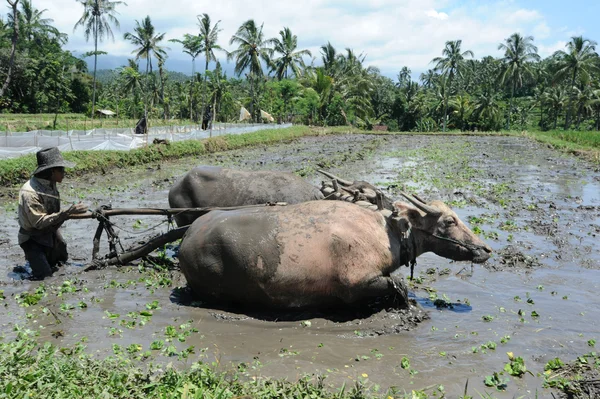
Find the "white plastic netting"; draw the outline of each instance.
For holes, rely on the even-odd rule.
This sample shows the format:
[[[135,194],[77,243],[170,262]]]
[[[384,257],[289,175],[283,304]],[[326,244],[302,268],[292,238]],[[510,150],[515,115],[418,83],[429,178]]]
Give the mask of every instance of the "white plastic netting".
[[[244,134],[266,129],[283,128],[293,126],[289,124],[242,124],[238,123],[232,124],[218,123],[213,125],[212,129],[203,130],[198,126],[172,126],[152,127],[148,129],[148,134],[141,135],[135,134],[133,128],[105,129],[58,131],[39,130],[27,132],[6,133],[0,137],[0,159],[18,157],[30,153],[34,153],[44,148],[56,146],[62,151],[83,150],[121,150],[126,151],[144,146],[156,139],[165,139],[169,141],[197,140],[229,134]]]

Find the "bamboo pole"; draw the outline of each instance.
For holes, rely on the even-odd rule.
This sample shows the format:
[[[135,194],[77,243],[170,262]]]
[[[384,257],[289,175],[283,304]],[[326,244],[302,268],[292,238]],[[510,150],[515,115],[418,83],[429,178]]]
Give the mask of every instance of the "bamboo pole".
[[[189,214],[189,213],[202,215],[211,211],[218,210],[226,211],[253,208],[258,208],[272,206],[284,206],[288,204],[284,202],[278,202],[276,203],[271,203],[252,205],[248,205],[233,207],[211,207],[189,208],[121,208],[101,210],[99,213],[105,216],[132,215],[161,215],[165,216],[172,215],[177,215],[183,213]],[[97,217],[97,213],[89,211],[87,212],[68,216],[68,219],[88,219]]]

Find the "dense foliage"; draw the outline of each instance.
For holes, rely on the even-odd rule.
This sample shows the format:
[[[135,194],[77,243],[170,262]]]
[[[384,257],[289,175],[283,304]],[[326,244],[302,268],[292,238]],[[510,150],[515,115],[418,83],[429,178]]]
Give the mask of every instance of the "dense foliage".
[[[384,123],[391,130],[409,131],[531,129],[599,130],[600,126],[600,63],[595,42],[583,37],[573,37],[563,49],[544,59],[540,58],[533,37],[515,33],[498,45],[504,56],[498,59],[488,56],[478,58],[458,40],[449,41],[418,81],[413,80],[410,69],[400,66],[396,81],[383,76],[377,68],[365,64],[365,56],[348,49],[339,52],[330,42],[322,46],[318,55],[297,47],[298,39],[289,27],[283,27],[277,38],[264,36],[263,27],[253,20],[244,21],[228,42],[235,48],[229,53],[220,46],[220,21],[212,21],[208,14],[197,15],[198,30],[170,40],[155,30],[149,15],[137,21],[135,29],[123,35],[131,44],[135,58],[113,71],[88,71],[86,62],[62,48],[69,38],[52,26],[52,20],[44,17],[45,10],[36,10],[29,0],[9,0],[6,18],[0,20],[0,111],[16,113],[93,113],[94,109],[109,108],[125,118],[139,118],[146,113],[150,118],[231,121],[238,120],[243,105],[254,121],[260,121],[262,109],[281,121],[327,126],[350,125],[368,129]],[[78,0],[83,7],[76,34],[81,34],[94,43],[94,50],[83,55],[96,58],[102,54],[101,41],[110,37],[118,26],[118,8],[126,6],[124,2],[104,0]],[[164,69],[168,41],[179,43],[190,58],[190,77]],[[227,77],[218,59],[228,58],[235,67],[234,77]],[[204,61],[204,68],[195,69],[197,57]],[[303,61],[315,55],[309,66]]]

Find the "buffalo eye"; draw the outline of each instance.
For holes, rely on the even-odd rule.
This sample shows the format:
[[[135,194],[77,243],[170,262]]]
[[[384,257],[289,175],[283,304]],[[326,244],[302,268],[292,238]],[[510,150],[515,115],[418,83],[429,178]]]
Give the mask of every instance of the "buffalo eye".
[[[450,227],[456,225],[456,220],[452,217],[450,217],[446,219],[445,218],[444,223],[446,227]]]

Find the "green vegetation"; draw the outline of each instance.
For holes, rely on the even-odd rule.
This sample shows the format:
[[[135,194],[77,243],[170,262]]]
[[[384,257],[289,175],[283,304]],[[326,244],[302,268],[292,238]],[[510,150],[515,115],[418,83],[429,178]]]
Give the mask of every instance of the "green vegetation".
[[[59,348],[49,343],[39,344],[35,339],[36,333],[17,328],[16,339],[0,343],[0,392],[10,397],[80,398],[90,397],[130,398],[134,397],[155,398],[223,398],[241,397],[264,398],[297,397],[342,398],[363,398],[370,397],[360,384],[347,390],[343,387],[337,390],[328,389],[321,378],[302,377],[296,382],[263,378],[245,381],[241,375],[230,375],[218,370],[217,364],[208,364],[201,361],[195,362],[184,372],[170,367],[162,368],[151,363],[144,367],[138,367],[132,359],[143,351],[142,345],[133,343],[123,349],[117,345],[115,349],[116,354],[102,360],[98,360],[84,352],[85,346],[81,343],[68,347]],[[164,346],[161,340],[151,344],[151,350],[158,350]]]
[[[239,119],[241,106],[247,108],[250,121],[261,122],[263,109],[277,120],[321,126],[351,126],[370,130],[383,123],[391,131],[444,132],[448,130],[475,131],[550,131],[548,139],[598,147],[598,134],[584,134],[600,128],[600,65],[595,41],[579,36],[572,37],[561,50],[544,59],[540,57],[533,37],[514,33],[500,43],[501,58],[476,54],[463,47],[462,40],[448,40],[432,62],[433,66],[414,81],[410,69],[399,65],[396,80],[383,76],[376,67],[367,66],[366,56],[348,48],[340,52],[329,42],[322,44],[318,55],[300,48],[292,27],[281,27],[278,37],[266,37],[264,26],[252,19],[237,22],[239,27],[231,38],[221,38],[220,21],[213,22],[208,14],[197,15],[198,31],[183,34],[183,38],[169,38],[155,29],[150,15],[140,18],[131,32],[125,32],[123,37],[130,43],[134,58],[112,71],[97,71],[97,58],[107,53],[101,50],[103,40],[113,37],[119,27],[118,15],[127,4],[121,1],[78,0],[82,14],[73,24],[94,49],[78,58],[64,48],[69,37],[52,26],[53,20],[45,17],[46,10],[36,10],[30,0],[13,1],[0,21],[0,109],[3,113],[55,115],[39,124],[23,124],[14,117],[0,127],[14,132],[26,128],[66,128],[55,117],[61,114],[84,113],[94,120],[97,109],[112,109],[123,120],[136,120],[145,115],[155,125],[175,120],[232,122]],[[179,43],[183,52],[191,57],[191,76],[184,78],[165,69],[166,41]],[[225,75],[218,56],[228,58],[235,66],[233,78]],[[201,54],[205,62],[202,72],[196,72],[195,61]],[[84,58],[94,56],[94,71],[89,71]],[[232,48],[230,52],[218,51],[227,39]],[[311,55],[317,59],[309,65],[305,62]]]

